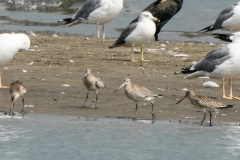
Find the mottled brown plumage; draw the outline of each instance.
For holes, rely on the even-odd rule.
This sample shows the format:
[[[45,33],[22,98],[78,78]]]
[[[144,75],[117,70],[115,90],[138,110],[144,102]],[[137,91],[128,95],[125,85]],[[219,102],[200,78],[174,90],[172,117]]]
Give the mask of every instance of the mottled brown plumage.
[[[92,74],[90,69],[87,69],[85,73],[85,75],[83,79],[83,83],[86,88],[87,88],[88,92],[87,91],[87,96],[84,103],[82,107],[85,107],[85,104],[88,98],[89,91],[96,91],[96,99],[94,108],[98,108],[96,106],[98,98],[98,89],[102,89],[106,87],[106,86],[102,80],[98,77],[96,77],[96,76]]]
[[[18,81],[15,81],[11,83],[9,88],[9,92],[11,96],[11,105],[9,113],[10,116],[13,116],[14,115],[13,111],[14,107],[14,104],[18,97],[22,96],[23,107],[23,110],[19,113],[25,113],[24,108],[24,96],[23,96],[26,92],[26,89],[23,83],[17,80]]]
[[[203,109],[204,113],[204,117],[201,123],[202,126],[204,119],[205,121],[206,114],[206,110],[209,111],[210,117],[210,126],[212,125],[211,122],[212,115],[211,112],[215,112],[219,109],[224,109],[231,108],[234,106],[232,105],[227,105],[216,101],[208,97],[200,95],[195,95],[195,93],[194,92],[190,90],[191,91],[187,91],[185,96],[179,101],[178,100],[177,104],[181,102],[183,99],[188,98],[192,104],[196,107],[200,109]]]
[[[152,118],[153,120],[157,118],[156,117],[153,112],[153,101],[155,97],[163,97],[160,95],[156,94],[152,92],[146,88],[142,86],[140,86],[136,84],[132,84],[130,79],[129,78],[125,78],[124,82],[119,88],[114,91],[115,92],[123,87],[124,87],[125,93],[128,98],[136,102],[136,108],[135,112],[137,111],[138,107],[137,102],[146,101],[147,101],[151,102],[152,106]]]

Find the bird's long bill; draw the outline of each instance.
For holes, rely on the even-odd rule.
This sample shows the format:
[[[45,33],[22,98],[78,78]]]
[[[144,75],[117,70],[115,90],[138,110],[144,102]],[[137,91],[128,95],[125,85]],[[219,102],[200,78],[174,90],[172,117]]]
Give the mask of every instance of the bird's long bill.
[[[160,20],[158,18],[154,17],[150,18],[155,22],[158,22],[159,24]]]
[[[125,81],[123,84],[119,86],[120,87],[113,92],[115,92],[125,86]]]
[[[187,97],[188,96],[184,96],[183,98],[176,103],[177,105],[179,103]]]

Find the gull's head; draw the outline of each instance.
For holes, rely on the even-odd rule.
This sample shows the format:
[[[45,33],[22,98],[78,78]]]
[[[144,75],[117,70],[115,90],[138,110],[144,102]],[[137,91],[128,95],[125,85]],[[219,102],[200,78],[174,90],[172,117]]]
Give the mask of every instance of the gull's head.
[[[150,12],[146,11],[142,12],[139,16],[139,20],[145,19],[146,18],[156,22],[160,22],[161,21],[157,18],[153,17],[153,16]]]
[[[234,32],[233,39],[233,43],[239,43],[240,41],[240,32],[236,32],[235,34]]]

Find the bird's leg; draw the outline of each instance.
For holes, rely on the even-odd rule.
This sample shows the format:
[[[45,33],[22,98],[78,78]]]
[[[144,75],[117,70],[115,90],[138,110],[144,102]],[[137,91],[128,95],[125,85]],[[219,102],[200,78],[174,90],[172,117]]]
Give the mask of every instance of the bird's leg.
[[[14,104],[14,97],[11,97],[11,101],[12,101],[9,113],[9,115],[11,118],[14,114],[13,112]]]
[[[132,62],[136,62],[138,61],[134,59],[134,46],[133,44],[131,50],[132,58]]]
[[[9,88],[9,86],[2,86],[1,78],[1,74],[2,74],[0,70],[0,88]]]
[[[94,109],[98,109],[96,105],[97,105],[98,95],[98,89],[96,92],[96,97]]]
[[[236,97],[233,96],[232,91],[232,79],[229,79],[229,96],[231,99],[240,100],[240,98]]]
[[[96,26],[97,36],[99,39],[99,26],[97,22]]]
[[[141,61],[150,61],[148,60],[144,60],[143,51],[143,44],[141,47]]]
[[[22,94],[22,97],[23,109],[20,113],[21,113],[25,114],[26,112],[24,109],[24,96]]]
[[[212,126],[211,122],[212,116],[211,112],[209,110],[210,118],[210,126]]]
[[[136,107],[135,112],[132,119],[134,120],[132,121],[136,121],[138,119],[135,117],[138,107],[137,101],[136,103]]]
[[[204,110],[204,117],[201,123],[201,125],[202,125],[206,117],[206,114]]]
[[[80,107],[82,108],[86,108],[85,105],[86,102],[88,98],[89,92],[88,90],[87,94],[84,104]]]
[[[102,28],[102,38],[105,39],[105,25],[103,23]]]
[[[152,120],[155,120],[156,118],[156,117],[153,111],[153,102],[151,102],[152,108]]]
[[[225,81],[223,77],[222,82],[222,97],[228,99],[228,97],[226,97],[225,92]]]

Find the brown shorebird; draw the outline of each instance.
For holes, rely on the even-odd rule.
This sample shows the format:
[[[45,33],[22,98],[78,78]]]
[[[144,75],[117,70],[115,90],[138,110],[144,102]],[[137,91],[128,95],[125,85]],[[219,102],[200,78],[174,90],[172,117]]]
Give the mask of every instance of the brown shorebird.
[[[196,107],[200,109],[203,109],[204,113],[204,117],[202,121],[201,120],[201,125],[202,125],[206,117],[206,110],[209,111],[210,117],[210,126],[212,126],[211,121],[212,117],[212,113],[210,112],[215,112],[219,110],[217,109],[222,109],[233,108],[233,105],[227,105],[216,101],[208,97],[207,97],[200,95],[195,95],[195,93],[194,92],[190,90],[191,91],[187,91],[185,96],[179,101],[176,104],[180,103],[182,100],[188,97],[188,98],[192,104]]]
[[[9,113],[9,116],[13,116],[14,115],[13,111],[14,107],[14,104],[18,97],[22,96],[23,110],[19,113],[27,113],[24,110],[24,94],[26,93],[26,89],[23,83],[17,80],[17,81],[12,82],[10,85],[9,90],[11,97],[11,105]]]
[[[85,75],[83,79],[83,82],[88,91],[87,94],[87,96],[84,103],[82,107],[83,109],[85,106],[85,104],[88,98],[89,92],[90,91],[96,91],[96,97],[95,104],[94,108],[97,109],[97,106],[96,106],[98,98],[98,89],[105,88],[106,86],[102,80],[98,77],[97,77],[92,74],[90,69],[87,69],[85,73]]]
[[[134,84],[132,84],[130,79],[129,78],[125,78],[124,82],[119,88],[114,91],[115,92],[123,87],[124,87],[126,96],[130,99],[136,102],[136,105],[135,114],[138,108],[138,104],[137,103],[140,101],[147,101],[151,102],[152,108],[152,119],[155,120],[156,118],[156,117],[153,111],[153,101],[155,97],[161,98],[162,96],[163,95],[159,95],[152,92],[146,88],[145,87]],[[135,116],[134,117],[133,119],[135,119]]]

